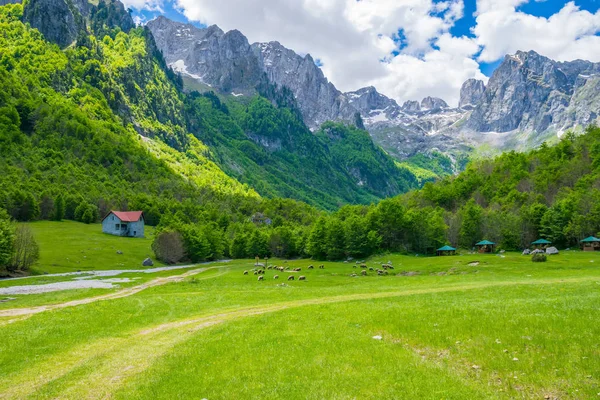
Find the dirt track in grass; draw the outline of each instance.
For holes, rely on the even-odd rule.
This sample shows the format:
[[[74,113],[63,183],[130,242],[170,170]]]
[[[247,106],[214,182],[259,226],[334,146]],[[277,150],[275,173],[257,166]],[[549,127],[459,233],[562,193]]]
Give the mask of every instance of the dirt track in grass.
[[[19,308],[0,310],[0,317],[14,317],[31,315],[47,311],[71,307],[88,304],[99,301],[118,299],[134,295],[146,289],[170,283],[181,282],[186,278],[206,271],[215,267],[209,268],[202,268],[189,271],[184,274],[158,278],[150,281],[130,288],[126,288],[112,293],[78,300],[74,300],[63,303],[25,308]],[[211,278],[216,276],[212,275]]]

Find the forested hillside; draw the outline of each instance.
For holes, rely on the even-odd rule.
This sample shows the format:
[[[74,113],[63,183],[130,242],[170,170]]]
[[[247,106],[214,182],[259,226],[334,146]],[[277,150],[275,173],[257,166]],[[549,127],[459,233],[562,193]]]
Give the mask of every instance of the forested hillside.
[[[419,179],[432,179],[413,165],[397,166],[368,136],[358,115],[354,126],[326,122],[315,134],[306,128],[288,92],[265,86],[255,97],[222,97],[213,93],[183,92],[181,78],[166,67],[147,30],[123,24],[124,11],[101,2],[88,19],[92,30],[79,31],[76,42],[63,49],[45,40],[41,33],[22,22],[23,6],[19,4],[0,7],[0,182],[0,204],[15,221],[64,218],[96,223],[109,209],[143,209],[150,225],[159,225],[159,232],[179,234],[188,259],[196,261],[226,257],[264,256],[329,258],[362,257],[381,251],[429,253],[446,242],[468,249],[481,239],[494,240],[503,249],[520,249],[541,235],[560,247],[575,246],[579,239],[600,232],[600,129],[591,127],[584,136],[567,135],[554,147],[544,146],[530,153],[506,153],[495,159],[471,162],[460,175],[424,185],[423,189],[376,202],[418,185]],[[327,214],[305,203],[338,210]],[[278,196],[291,197],[305,201],[285,200]],[[340,205],[374,202],[370,205]]]
[[[263,88],[270,101],[258,95],[253,98],[219,97],[213,93],[184,93],[181,77],[167,67],[149,31],[144,28],[134,28],[126,11],[115,1],[100,2],[88,12],[87,19],[74,8],[77,40],[69,45],[55,32],[68,31],[68,27],[49,25],[43,19],[38,28],[45,31],[59,43],[67,46],[64,50],[49,42],[36,30],[21,22],[23,18],[35,24],[39,21],[32,16],[47,9],[54,10],[57,2],[32,0],[24,5],[6,5],[1,10],[3,29],[0,46],[4,78],[9,87],[28,88],[27,93],[6,92],[6,103],[33,103],[26,109],[17,104],[19,119],[27,122],[17,125],[22,136],[36,142],[41,126],[39,104],[60,106],[80,113],[78,118],[51,111],[52,117],[65,127],[80,120],[88,136],[99,135],[93,124],[116,125],[110,129],[119,138],[108,140],[81,140],[78,145],[109,158],[111,154],[133,150],[124,140],[137,142],[137,148],[149,150],[159,159],[206,190],[234,196],[244,194],[293,198],[327,209],[333,209],[348,203],[368,203],[415,188],[420,182],[407,168],[395,166],[390,157],[373,144],[368,134],[340,125],[336,129],[345,131],[343,143],[316,137],[304,124],[292,101],[273,88]],[[105,196],[116,197],[115,193],[101,195],[86,190],[89,201],[101,207]],[[90,157],[85,167],[101,171],[102,160]],[[21,155],[31,163],[30,168],[39,168],[38,161],[31,155]],[[145,191],[130,187],[133,196],[122,196],[130,199]],[[63,141],[62,129],[51,129]],[[345,149],[344,160],[340,159],[340,145]],[[45,142],[32,147],[41,152]],[[36,202],[42,202],[41,193],[35,193]],[[117,169],[111,159],[103,163]],[[17,152],[25,151],[18,142]],[[52,148],[63,148],[55,143]]]
[[[476,242],[485,239],[498,243],[500,249],[517,250],[529,247],[531,242],[541,237],[547,239],[560,248],[578,246],[581,239],[600,233],[600,128],[590,127],[582,137],[568,134],[554,147],[542,145],[540,149],[527,153],[508,152],[494,159],[477,161],[469,164],[464,172],[455,177],[449,177],[434,183],[427,183],[423,189],[382,201],[377,206],[348,206],[331,215],[321,217],[314,226],[307,241],[306,252],[313,257],[336,259],[349,255],[361,257],[379,251],[398,251],[420,253],[430,253],[447,243],[471,250]]]

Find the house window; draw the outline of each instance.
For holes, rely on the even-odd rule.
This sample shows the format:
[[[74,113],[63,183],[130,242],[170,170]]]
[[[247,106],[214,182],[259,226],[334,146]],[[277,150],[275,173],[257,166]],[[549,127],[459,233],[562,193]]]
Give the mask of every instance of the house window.
[[[135,237],[137,235],[137,231],[134,231],[133,234]]]
[[[120,224],[115,224],[115,229],[118,230],[120,229]]]

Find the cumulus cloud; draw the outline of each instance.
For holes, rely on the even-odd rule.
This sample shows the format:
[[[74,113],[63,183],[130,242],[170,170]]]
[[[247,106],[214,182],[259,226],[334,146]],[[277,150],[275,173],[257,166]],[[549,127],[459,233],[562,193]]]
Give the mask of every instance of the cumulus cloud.
[[[301,54],[309,53],[320,62],[325,75],[342,91],[355,90],[363,86],[374,85],[381,92],[401,102],[410,99],[420,99],[429,95],[443,98],[450,104],[457,105],[460,86],[468,78],[487,79],[480,71],[478,62],[492,62],[518,50],[535,50],[550,57],[561,60],[583,58],[600,61],[600,37],[594,35],[600,31],[600,11],[595,14],[580,9],[573,3],[567,3],[560,12],[548,18],[537,17],[520,12],[517,8],[530,0],[477,0],[476,24],[472,29],[473,37],[455,37],[450,34],[451,28],[464,16],[464,0],[233,0],[126,0],[128,6],[150,9],[160,9],[162,1],[175,1],[175,5],[188,19],[209,25],[216,24],[225,30],[238,29],[253,42],[277,41]]]
[[[516,0],[479,0],[478,5],[478,13],[474,30],[478,43],[483,49],[478,59],[485,62],[495,61],[508,53],[513,53],[519,50],[534,50],[555,60],[564,61],[580,58],[596,62],[600,60],[600,37],[595,35],[600,31],[600,10],[593,14],[586,10],[582,10],[573,2],[569,2],[558,12],[548,18],[538,17],[521,12],[516,9],[524,1]]]

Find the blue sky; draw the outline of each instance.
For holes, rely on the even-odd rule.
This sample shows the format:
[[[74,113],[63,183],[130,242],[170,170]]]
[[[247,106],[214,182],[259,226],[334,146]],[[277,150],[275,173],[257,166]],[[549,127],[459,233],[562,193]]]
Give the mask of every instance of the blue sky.
[[[468,78],[487,80],[507,54],[532,50],[556,60],[565,61],[579,58],[600,62],[600,0],[537,0],[252,0],[176,0],[177,7],[172,0],[123,0],[143,22],[161,14],[179,22],[190,22],[198,27],[217,23],[223,30],[238,29],[247,36],[250,42],[276,40],[300,54],[310,53],[330,80],[342,90],[354,90],[371,84],[395,100],[417,99],[430,95],[444,98],[450,103],[457,102],[460,85]]]

